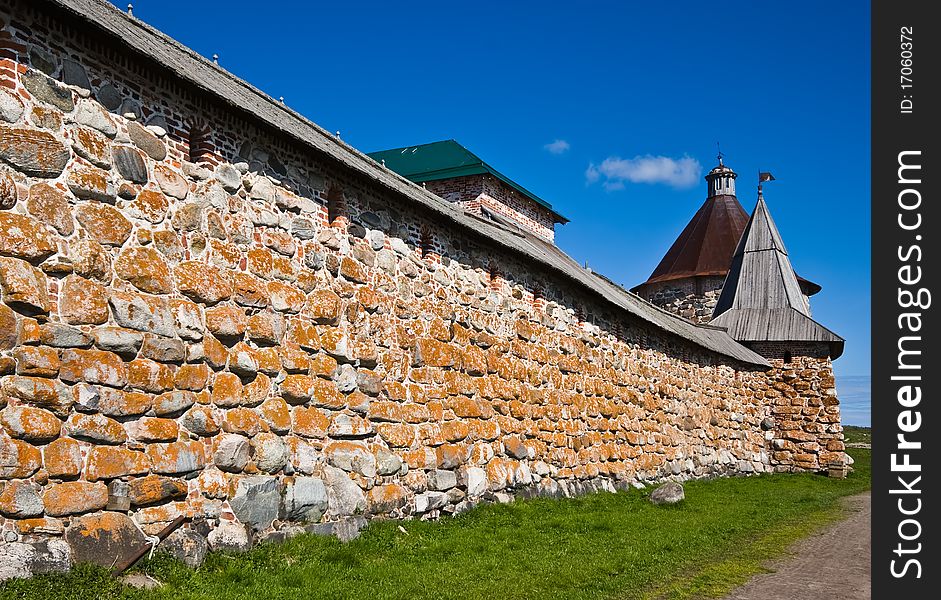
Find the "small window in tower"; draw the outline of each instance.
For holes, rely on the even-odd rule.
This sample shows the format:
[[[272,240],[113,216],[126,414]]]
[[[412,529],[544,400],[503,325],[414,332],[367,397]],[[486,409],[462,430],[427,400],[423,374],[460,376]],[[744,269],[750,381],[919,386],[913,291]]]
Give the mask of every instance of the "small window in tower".
[[[788,364],[792,362],[792,355],[790,351],[786,351],[785,350],[783,359],[784,363]]]

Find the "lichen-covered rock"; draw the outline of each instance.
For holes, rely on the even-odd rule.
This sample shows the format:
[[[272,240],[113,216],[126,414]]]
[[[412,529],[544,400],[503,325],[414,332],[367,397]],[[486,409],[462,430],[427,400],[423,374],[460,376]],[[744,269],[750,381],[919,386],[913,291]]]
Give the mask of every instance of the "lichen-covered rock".
[[[47,313],[50,307],[49,298],[47,292],[47,283],[45,275],[40,271],[25,261],[19,259],[0,257],[0,291],[3,302],[28,314],[36,314]]]
[[[81,472],[83,465],[83,460],[79,443],[71,438],[59,438],[48,444],[43,450],[43,466],[50,477],[69,478],[78,476]]]
[[[29,187],[29,195],[26,206],[28,212],[41,222],[50,225],[61,235],[68,236],[74,232],[74,222],[70,207],[64,193],[57,188],[41,181]]]
[[[186,348],[182,340],[174,338],[150,334],[143,334],[143,339],[139,355],[140,358],[147,359],[163,363],[182,363],[186,358]]]
[[[105,246],[122,246],[130,236],[133,228],[132,223],[114,207],[98,202],[82,202],[75,207],[75,217],[88,236]]]
[[[59,302],[59,313],[66,322],[73,325],[94,324],[103,324],[109,319],[108,298],[108,292],[104,285],[96,281],[72,274],[66,277],[62,284],[62,291]]]
[[[262,423],[259,415],[250,409],[244,408],[236,408],[226,411],[225,419],[222,423],[222,430],[228,433],[234,433],[251,437],[257,435],[262,429]]]
[[[4,162],[27,175],[45,178],[54,178],[61,174],[69,160],[70,154],[69,149],[53,135],[47,132],[19,127],[0,125],[0,161]]]
[[[244,309],[232,306],[220,306],[206,309],[205,314],[207,330],[218,338],[234,338],[242,336],[247,326],[248,318],[245,313]]]
[[[180,422],[183,427],[188,431],[196,435],[205,437],[214,436],[221,430],[210,408],[205,406],[194,406],[183,416]]]
[[[393,483],[374,487],[367,493],[367,504],[368,512],[372,514],[382,514],[389,513],[401,508],[407,504],[408,500],[408,491],[401,485]]]
[[[364,443],[348,441],[334,441],[326,445],[324,452],[326,459],[333,466],[351,472],[355,472],[365,477],[376,477],[376,462],[375,457]]]
[[[87,160],[96,166],[106,170],[111,168],[111,150],[108,138],[97,131],[86,127],[73,127],[70,132],[72,148],[78,155]]]
[[[233,292],[232,284],[219,268],[194,261],[184,261],[176,266],[174,270],[178,290],[195,302],[212,305],[229,298]]]
[[[62,352],[60,369],[59,374],[62,380],[69,382],[80,382],[104,385],[119,388],[124,387],[128,382],[128,375],[126,366],[119,356],[113,353],[94,349],[67,349]]]
[[[199,441],[180,441],[167,444],[152,444],[147,447],[147,453],[150,458],[153,472],[161,474],[186,474],[203,469],[206,464],[205,449]]]
[[[26,406],[9,406],[0,413],[0,422],[5,430],[14,438],[21,439],[31,444],[45,444],[57,438],[61,429],[61,421],[52,413],[43,409]]]
[[[19,376],[11,376],[0,379],[0,390],[7,397],[35,406],[48,409],[58,416],[67,416],[74,400],[64,385],[57,381],[46,378]]]
[[[55,484],[48,487],[43,496],[43,502],[46,514],[58,517],[79,514],[103,509],[108,501],[108,489],[104,483],[96,482],[75,481]]]
[[[303,314],[309,317],[314,323],[323,324],[335,325],[339,318],[341,310],[341,302],[339,296],[331,290],[317,290],[308,295]]]
[[[70,259],[74,273],[80,276],[106,282],[111,280],[111,261],[109,253],[101,244],[94,240],[82,239],[73,241],[70,245]]]
[[[174,337],[176,333],[176,326],[173,314],[166,299],[126,292],[111,291],[109,301],[115,321],[122,327],[168,337]]]
[[[133,438],[140,441],[147,442],[167,442],[177,440],[179,433],[179,426],[175,420],[155,417],[144,417],[131,424],[127,424]]]
[[[16,373],[22,375],[45,377],[57,377],[60,364],[58,353],[54,348],[40,346],[19,346],[13,353],[16,363]]]
[[[173,278],[166,261],[160,253],[149,247],[124,248],[114,262],[114,270],[118,277],[128,281],[138,289],[146,293],[155,294],[167,294],[173,292]]]
[[[130,475],[141,475],[149,472],[151,464],[147,455],[142,452],[114,446],[92,446],[89,451],[85,472],[86,478],[90,481],[113,479]]]
[[[34,474],[41,467],[41,454],[39,449],[23,441],[9,438],[5,432],[0,431],[0,479],[25,479]]]
[[[185,498],[187,494],[187,484],[182,480],[156,475],[150,475],[132,480],[128,483],[128,496],[132,506],[138,507],[158,504],[170,500],[177,500]]]
[[[0,492],[0,515],[15,519],[22,519],[40,516],[44,510],[43,502],[37,492],[35,485],[25,481],[13,481],[6,484]]]
[[[73,414],[65,423],[67,434],[74,438],[100,444],[118,445],[127,441],[127,435],[123,426],[118,422],[106,416],[97,414]]]
[[[86,168],[71,170],[67,178],[66,182],[71,192],[78,198],[110,203],[115,201],[116,189],[108,171],[91,167]],[[109,214],[109,218],[114,221],[119,221],[125,217],[116,211]],[[104,227],[103,223],[98,227]]]
[[[74,518],[65,533],[66,540],[71,547],[75,564],[90,563],[107,568],[131,556],[147,544],[145,536],[126,514],[115,512],[101,512]]]
[[[9,256],[33,262],[41,261],[56,252],[56,246],[52,236],[41,222],[31,217],[10,212],[0,212],[0,255]]]

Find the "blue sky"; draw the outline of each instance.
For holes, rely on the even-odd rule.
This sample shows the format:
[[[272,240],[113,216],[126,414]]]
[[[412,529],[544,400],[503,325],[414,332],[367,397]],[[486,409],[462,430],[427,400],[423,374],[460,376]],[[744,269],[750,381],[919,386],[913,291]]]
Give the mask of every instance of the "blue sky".
[[[549,3],[271,2],[265,11],[255,2],[136,0],[134,14],[207,57],[217,52],[222,66],[295,109],[365,152],[453,137],[507,175],[547,200],[572,222],[558,229],[557,243],[573,257],[629,287],[644,280],[706,196],[702,175],[715,164],[716,142],[720,142],[726,163],[738,172],[738,197],[748,212],[754,207],[756,171],[770,170],[778,180],[766,186],[766,198],[798,273],[824,286],[812,302],[815,318],[847,339],[845,355],[835,363],[837,375],[868,375],[870,337],[869,2],[589,2]],[[634,158],[663,157],[650,163]]]

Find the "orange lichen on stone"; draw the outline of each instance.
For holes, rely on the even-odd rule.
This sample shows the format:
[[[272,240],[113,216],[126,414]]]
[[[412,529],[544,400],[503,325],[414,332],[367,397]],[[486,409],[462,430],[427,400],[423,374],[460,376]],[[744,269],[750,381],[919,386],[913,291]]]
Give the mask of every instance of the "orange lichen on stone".
[[[310,407],[296,406],[291,410],[292,418],[292,431],[294,434],[310,438],[325,438],[330,424],[329,418],[319,409],[315,407]]]
[[[108,490],[106,484],[81,481],[76,481],[50,485],[42,496],[46,514],[55,517],[73,515],[103,509],[108,503]]]
[[[221,269],[195,261],[185,261],[178,264],[174,269],[174,274],[176,279],[178,291],[196,302],[211,305],[227,299],[233,294],[233,285]]]
[[[172,419],[149,417],[143,417],[136,422],[136,428],[134,436],[137,440],[148,442],[163,442],[176,440],[179,433],[179,427],[176,421]]]
[[[59,438],[45,446],[42,451],[43,459],[43,467],[50,477],[67,478],[77,477],[81,472],[83,464],[80,444],[75,440],[68,438]]]
[[[147,473],[150,469],[151,461],[145,453],[120,447],[106,446],[92,446],[89,451],[85,476],[90,482],[105,479],[112,479],[129,475],[139,475]]]

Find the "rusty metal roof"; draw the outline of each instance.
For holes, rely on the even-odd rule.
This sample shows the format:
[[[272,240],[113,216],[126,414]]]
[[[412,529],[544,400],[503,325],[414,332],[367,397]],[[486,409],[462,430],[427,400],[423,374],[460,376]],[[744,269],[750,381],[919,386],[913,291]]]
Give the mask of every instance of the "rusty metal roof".
[[[728,272],[734,252],[748,221],[748,215],[734,195],[719,195],[708,198],[696,213],[664,256],[649,278],[646,283],[653,283],[683,278],[712,275],[724,277]]]

